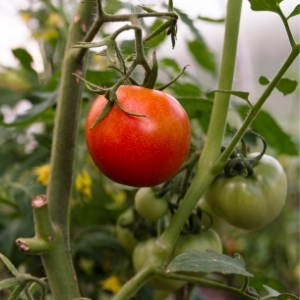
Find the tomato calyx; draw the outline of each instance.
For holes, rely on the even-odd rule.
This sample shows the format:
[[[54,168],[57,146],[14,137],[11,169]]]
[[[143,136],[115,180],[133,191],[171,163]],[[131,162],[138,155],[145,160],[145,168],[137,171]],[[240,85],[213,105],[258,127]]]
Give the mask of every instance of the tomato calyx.
[[[263,148],[261,152],[255,157],[249,158],[247,158],[247,147],[245,142],[242,138],[241,143],[241,147],[240,151],[236,151],[236,150],[232,153],[226,164],[224,168],[224,172],[227,177],[233,177],[239,175],[245,177],[249,177],[253,175],[254,173],[254,168],[258,163],[265,153],[267,146],[265,139],[260,135],[258,133],[252,132],[256,136],[260,138],[263,144]],[[224,151],[224,146],[220,151]]]

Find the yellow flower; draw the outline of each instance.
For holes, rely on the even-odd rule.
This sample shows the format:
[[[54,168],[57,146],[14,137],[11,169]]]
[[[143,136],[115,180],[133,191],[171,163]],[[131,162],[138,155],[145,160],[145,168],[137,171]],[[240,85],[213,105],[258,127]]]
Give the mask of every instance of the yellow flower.
[[[58,26],[59,24],[60,22],[61,24],[61,19],[60,15],[54,12],[51,12],[47,21],[47,24],[51,26]]]
[[[39,167],[34,168],[33,171],[38,177],[37,176],[37,181],[44,185],[47,185],[49,181],[50,167],[50,165],[48,164],[46,164]]]
[[[103,290],[110,291],[115,294],[121,289],[122,285],[119,279],[116,275],[112,275],[106,279],[102,281],[101,282]]]
[[[91,198],[92,194],[91,189],[92,184],[92,180],[90,176],[86,170],[81,170],[83,171],[76,176],[75,185],[76,190],[77,190],[89,198]]]

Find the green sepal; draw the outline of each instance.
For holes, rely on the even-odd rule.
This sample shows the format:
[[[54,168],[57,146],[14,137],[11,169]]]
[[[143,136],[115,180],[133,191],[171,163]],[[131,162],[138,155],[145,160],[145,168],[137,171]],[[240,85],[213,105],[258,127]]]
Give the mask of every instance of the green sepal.
[[[146,83],[143,86],[146,88],[153,89],[157,79],[158,71],[158,64],[156,56],[156,51],[153,51],[152,60],[152,67],[150,72],[147,77]]]
[[[112,108],[114,104],[114,102],[112,101],[108,101],[101,113],[99,115],[94,122],[90,128],[90,130],[94,128],[110,111]]]

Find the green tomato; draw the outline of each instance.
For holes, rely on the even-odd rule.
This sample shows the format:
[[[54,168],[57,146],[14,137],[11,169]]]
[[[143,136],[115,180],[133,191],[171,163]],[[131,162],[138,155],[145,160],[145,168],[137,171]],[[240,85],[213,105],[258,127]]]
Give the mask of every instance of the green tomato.
[[[218,175],[206,191],[205,198],[211,208],[217,215],[225,220],[232,225],[239,228],[248,230],[252,229],[256,229],[264,226],[275,219],[281,211],[285,202],[287,191],[287,181],[285,173],[283,169],[277,160],[270,156],[264,155],[259,162],[254,168],[254,174],[250,177],[237,176],[229,178],[225,176],[223,172]],[[248,157],[252,158],[258,155],[258,153],[253,153]]]
[[[131,255],[133,251],[135,246],[138,244],[138,240],[136,240],[133,234],[129,229],[123,227],[125,226],[132,223],[134,220],[134,213],[132,208],[129,208],[122,213],[121,213],[117,220],[116,229],[116,234],[118,239],[120,243],[127,252],[127,253]]]
[[[174,253],[176,257],[177,256],[187,251],[193,250],[197,251],[204,252],[207,250],[212,250],[219,253],[222,253],[222,244],[221,240],[219,236],[214,230],[210,229],[208,230],[197,234],[181,235],[178,239],[178,240],[174,249]]]
[[[201,221],[201,225],[205,227],[211,225],[211,227],[210,228],[216,231],[220,237],[222,237],[232,230],[233,226],[231,225],[223,219],[216,215],[207,202],[204,198],[201,198],[198,202],[197,206],[201,208],[203,211]]]
[[[168,204],[166,200],[161,198],[156,198],[153,189],[149,187],[144,187],[146,188],[140,188],[137,192],[135,196],[134,202],[135,206],[136,209],[139,214],[146,219],[153,221],[155,221],[159,219],[165,215],[168,211]]]
[[[151,254],[156,238],[150,238],[150,239],[138,243],[134,249],[132,257],[133,266],[135,271],[137,272],[141,270],[144,266]],[[167,279],[156,275],[148,281],[148,284],[152,287],[156,289],[163,290],[167,290],[172,291],[178,289],[186,283],[182,281]],[[172,255],[171,256],[168,262],[168,263],[176,256]]]

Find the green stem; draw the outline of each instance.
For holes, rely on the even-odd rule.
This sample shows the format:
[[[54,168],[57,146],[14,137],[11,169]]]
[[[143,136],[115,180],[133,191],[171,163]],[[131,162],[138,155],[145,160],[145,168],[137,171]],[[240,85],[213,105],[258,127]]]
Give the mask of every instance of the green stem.
[[[83,84],[71,73],[83,74],[85,71],[85,49],[73,49],[70,47],[85,37],[87,31],[93,23],[93,0],[87,0],[80,3],[74,19],[70,25],[66,50],[62,70],[62,78],[60,86],[58,98],[52,151],[51,156],[51,170],[47,192],[49,206],[50,218],[55,229],[53,236],[51,251],[41,256],[49,282],[53,300],[70,300],[80,297],[80,295],[70,253],[69,236],[69,203],[71,192],[73,165],[75,146],[81,100],[82,88]]]
[[[229,0],[227,9],[225,33],[224,45],[221,64],[219,80],[217,90],[231,90],[233,82],[236,58],[238,39],[240,16],[242,0],[234,1]],[[226,126],[227,116],[230,100],[230,94],[218,92],[216,91],[213,108],[206,141],[202,154],[201,165],[205,164],[208,166],[214,163],[214,162],[219,155]]]
[[[183,226],[186,219],[187,219],[203,193],[214,177],[209,168],[219,156],[223,138],[224,131],[226,124],[227,112],[229,104],[229,94],[218,93],[214,102],[206,143],[198,164],[198,169],[194,179],[182,203],[171,221],[170,225],[165,231],[160,238],[160,242],[168,247],[172,247],[175,243],[180,231]],[[242,4],[242,0],[228,0],[227,15],[225,26],[225,36],[223,53],[219,80],[218,89],[230,90],[233,80],[237,45],[239,28],[239,24]]]
[[[123,285],[121,290],[117,295],[116,294],[112,300],[120,300],[131,299],[135,294],[142,286],[153,274],[154,273],[153,269],[149,267],[145,267],[138,273],[133,277],[124,285]]]
[[[261,96],[256,103],[252,108],[250,112],[244,121],[242,125],[233,138],[230,143],[220,157],[218,161],[215,166],[214,171],[219,172],[223,168],[225,163],[237,144],[243,136],[259,112],[260,112],[261,108],[272,92],[276,87],[278,83],[288,69],[295,60],[300,53],[300,44],[296,44],[293,48],[291,52],[285,62],[279,70],[273,79],[269,84]]]
[[[278,6],[279,10],[278,13],[281,18],[287,33],[290,44],[292,48],[294,48],[296,44],[296,43],[293,36],[289,26],[287,18],[285,17],[280,8],[278,4]]]

